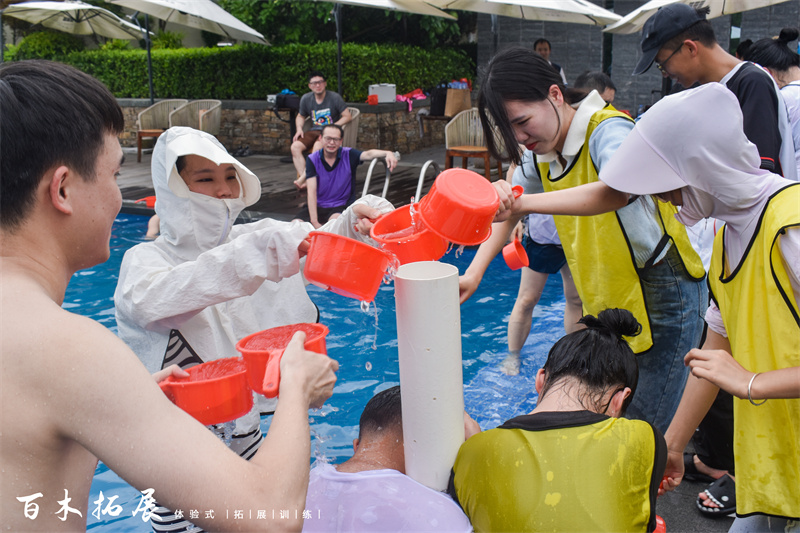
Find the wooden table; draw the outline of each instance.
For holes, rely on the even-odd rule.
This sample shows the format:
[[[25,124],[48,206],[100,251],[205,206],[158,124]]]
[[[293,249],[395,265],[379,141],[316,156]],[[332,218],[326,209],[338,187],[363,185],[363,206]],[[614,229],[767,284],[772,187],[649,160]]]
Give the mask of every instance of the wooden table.
[[[143,130],[137,130],[137,162],[141,162],[142,144],[142,138],[157,138],[165,131],[161,129],[145,129]]]

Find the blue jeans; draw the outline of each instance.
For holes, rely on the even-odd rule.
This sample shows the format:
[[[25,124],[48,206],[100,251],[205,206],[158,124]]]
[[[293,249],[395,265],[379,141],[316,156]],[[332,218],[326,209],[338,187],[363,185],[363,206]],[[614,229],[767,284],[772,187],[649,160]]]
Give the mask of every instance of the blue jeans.
[[[625,417],[648,421],[664,433],[668,427],[679,404],[689,372],[683,361],[689,350],[698,347],[704,327],[703,315],[707,306],[707,286],[705,280],[695,281],[690,278],[683,266],[676,248],[673,244],[662,261],[648,269],[640,271],[640,279],[649,316],[653,340],[653,345],[649,351],[638,356],[639,378],[637,389]]]

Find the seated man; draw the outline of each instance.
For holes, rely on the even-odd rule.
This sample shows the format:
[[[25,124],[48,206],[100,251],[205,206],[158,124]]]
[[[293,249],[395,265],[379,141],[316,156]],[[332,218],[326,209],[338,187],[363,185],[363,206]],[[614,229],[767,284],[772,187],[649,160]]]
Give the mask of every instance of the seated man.
[[[323,126],[331,124],[343,125],[351,121],[351,114],[341,96],[333,91],[327,91],[326,79],[321,72],[315,71],[310,74],[308,86],[311,92],[303,95],[300,101],[298,114],[295,120],[296,131],[290,149],[294,165],[296,169],[298,178],[303,178],[305,171],[305,160],[303,156],[304,151],[316,152],[322,145],[320,141]],[[310,131],[304,132],[303,127],[307,117],[311,117],[312,125]],[[297,182],[298,187],[302,186],[302,181]]]
[[[621,418],[635,391],[638,381],[638,366],[636,357],[623,336],[637,335],[641,327],[629,311],[622,309],[605,309],[596,317],[587,315],[579,320],[586,328],[568,334],[553,346],[543,367],[536,375],[535,386],[540,398],[532,412],[507,421],[499,427],[471,437],[461,446],[456,459],[448,490],[465,511],[477,532],[512,531],[518,532],[603,531],[654,531],[656,523],[656,496],[666,463],[666,443],[660,432],[648,422]]]
[[[400,387],[396,386],[376,394],[367,404],[360,418],[359,437],[353,441],[354,456],[342,464],[335,466],[319,461],[311,471],[306,507],[313,514],[305,522],[303,532],[320,532],[335,531],[368,532],[380,531],[403,532],[441,531],[468,532],[472,530],[467,517],[448,496],[420,484],[404,474],[405,468]]]
[[[308,407],[319,407],[332,393],[338,364],[326,356],[303,350],[303,333],[294,337],[281,362],[280,402],[260,451],[248,462],[229,450],[213,434],[167,399],[135,354],[104,325],[62,309],[66,288],[74,272],[108,260],[111,228],[123,201],[115,179],[124,158],[117,136],[124,130],[123,114],[114,96],[98,80],[62,63],[30,60],[0,65],[0,290],[2,369],[0,376],[0,462],[3,472],[0,478],[0,523],[10,531],[86,531],[91,481],[99,459],[145,495],[177,509],[219,509],[213,517],[202,513],[197,520],[199,526],[220,531],[302,529],[302,514],[287,519],[228,514],[224,509],[303,509],[307,485],[310,449]],[[114,496],[92,504],[112,506]]]
[[[325,126],[322,131],[323,149],[315,152],[308,156],[306,165],[307,205],[299,215],[298,219],[310,221],[316,229],[326,222],[334,219],[355,200],[355,184],[357,168],[362,162],[384,157],[389,171],[393,171],[398,161],[398,156],[389,151],[375,149],[362,152],[351,147],[342,147],[343,131],[341,127],[335,124]]]

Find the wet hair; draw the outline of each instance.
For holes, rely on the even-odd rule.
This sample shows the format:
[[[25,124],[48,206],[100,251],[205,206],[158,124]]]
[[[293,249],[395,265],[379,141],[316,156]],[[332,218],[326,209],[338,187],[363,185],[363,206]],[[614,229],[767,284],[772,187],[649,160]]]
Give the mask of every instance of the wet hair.
[[[327,124],[322,129],[323,136],[324,134],[325,129],[333,128],[334,129],[338,130],[340,134],[340,138],[343,138],[344,134],[344,130],[340,125],[336,124]]]
[[[547,361],[543,367],[545,380],[539,397],[543,397],[554,387],[567,385],[567,380],[575,380],[581,385],[574,390],[580,391],[580,401],[587,409],[602,413],[607,410],[608,404],[601,404],[603,398],[609,390],[620,390],[629,386],[632,392],[625,400],[622,407],[623,414],[631,400],[638,384],[638,364],[634,353],[623,336],[636,336],[641,330],[641,326],[631,313],[624,309],[607,309],[600,312],[597,317],[586,315],[578,321],[587,328],[566,335],[556,342],[549,352]]]
[[[316,77],[321,77],[325,82],[326,78],[325,75],[320,71],[316,70],[315,71],[311,71],[308,76],[308,82],[310,83],[311,79],[315,78]]]
[[[487,146],[492,156],[498,160],[510,160],[520,166],[522,153],[517,149],[518,143],[505,108],[505,103],[509,101],[536,102],[546,100],[551,86],[556,85],[562,93],[567,103],[572,104],[582,100],[589,91],[565,87],[559,73],[537,53],[529,49],[515,46],[503,50],[493,57],[486,67],[481,80],[478,98],[478,108]],[[501,141],[495,140],[495,125]]]
[[[747,55],[751,46],[753,45],[753,41],[750,39],[746,39],[741,41],[737,47],[735,51],[736,57],[740,59],[744,59]]]
[[[612,80],[606,73],[599,71],[586,71],[578,76],[574,84],[574,87],[580,89],[596,90],[601,93],[608,89],[617,90]]]
[[[744,59],[758,64],[763,67],[778,71],[784,71],[794,67],[800,67],[800,55],[792,49],[788,47],[788,43],[797,39],[800,34],[797,28],[782,28],[778,39],[767,38],[756,41],[749,49],[745,55]]]
[[[30,60],[1,64],[0,69],[0,227],[7,231],[14,231],[20,227],[36,202],[36,191],[45,173],[54,167],[65,165],[87,181],[94,181],[96,162],[104,146],[106,134],[119,135],[124,129],[124,118],[116,99],[102,83],[88,75],[68,65],[44,60]]]
[[[538,38],[534,43],[532,48],[535,50],[535,49],[538,45],[543,43],[547,44],[549,49],[552,50],[552,46],[549,40],[548,40],[544,38]]]
[[[400,386],[398,385],[380,392],[371,398],[366,405],[361,415],[359,423],[359,440],[368,435],[373,435],[380,432],[388,430],[397,430],[402,431],[402,411]]]
[[[674,51],[686,40],[698,41],[703,45],[707,47],[712,47],[717,43],[715,33],[712,24],[705,18],[710,12],[710,7],[694,8],[697,14],[703,18],[703,20],[698,21],[693,24],[671,39],[670,39],[661,46]]]
[[[182,173],[186,165],[186,157],[185,155],[181,155],[176,158],[176,162],[175,164],[178,174]]]

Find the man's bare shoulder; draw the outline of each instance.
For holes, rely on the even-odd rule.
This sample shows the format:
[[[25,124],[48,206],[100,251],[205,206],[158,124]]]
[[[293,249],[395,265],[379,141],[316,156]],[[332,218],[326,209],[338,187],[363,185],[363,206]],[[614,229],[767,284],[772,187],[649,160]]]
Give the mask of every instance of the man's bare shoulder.
[[[40,493],[47,495],[47,511],[37,521],[37,526],[45,526],[53,517],[55,497],[62,498],[66,489],[73,499],[73,505],[84,511],[96,459],[86,442],[100,442],[110,429],[112,419],[102,409],[114,391],[107,379],[121,386],[119,375],[146,372],[122,342],[101,324],[63,309],[40,287],[21,276],[4,276],[0,282],[0,342],[2,357],[2,373],[0,379],[0,460],[5,470],[1,493],[25,496]],[[0,509],[5,521],[24,520],[17,525],[30,527],[13,499],[6,499]],[[75,525],[85,527],[84,516]],[[116,379],[111,375],[117,367],[119,373]]]
[[[26,283],[10,284],[4,280],[0,283],[2,328],[0,337],[5,355],[11,355],[18,350],[23,350],[28,354],[23,364],[40,363],[39,357],[58,359],[63,358],[68,353],[84,353],[102,348],[98,342],[110,348],[125,349],[125,345],[112,333],[106,328],[92,319],[72,313],[64,309],[43,290],[34,286],[26,287]]]

